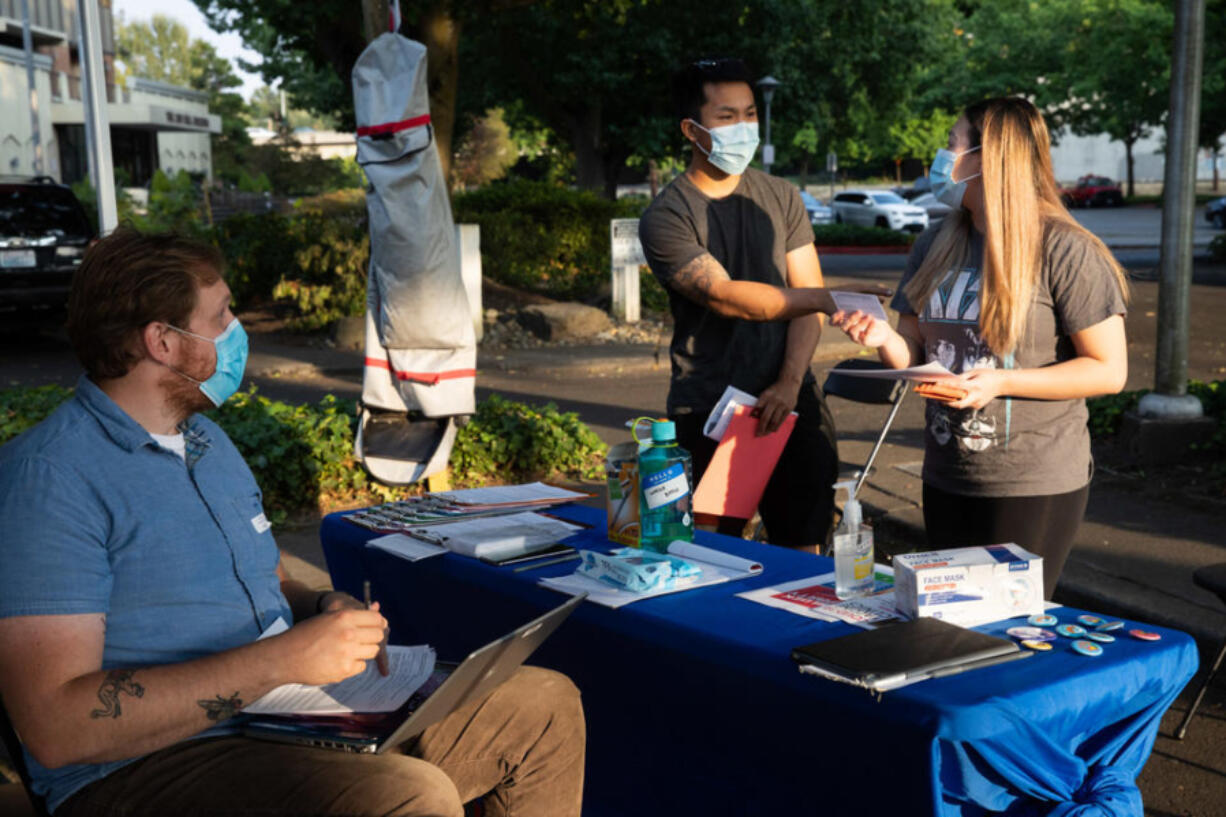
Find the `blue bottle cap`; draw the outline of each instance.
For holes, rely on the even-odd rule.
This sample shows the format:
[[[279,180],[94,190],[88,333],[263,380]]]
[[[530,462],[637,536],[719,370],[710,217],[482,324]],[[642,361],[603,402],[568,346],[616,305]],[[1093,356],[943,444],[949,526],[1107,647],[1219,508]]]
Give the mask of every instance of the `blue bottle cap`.
[[[1078,622],[1083,625],[1092,627],[1100,624],[1104,621],[1101,617],[1085,614],[1077,617]]]
[[[1056,627],[1056,632],[1063,637],[1076,638],[1085,635],[1086,631],[1083,627],[1073,624],[1064,624]]]
[[[1093,657],[1101,656],[1103,652],[1102,647],[1090,641],[1084,640],[1075,640],[1071,645],[1074,651],[1082,655]]]
[[[651,435],[653,443],[665,443],[676,441],[675,423],[671,421],[655,421],[651,427]]]
[[[1096,630],[1102,632],[1110,632],[1122,629],[1125,627],[1125,622],[1116,620],[1118,621],[1108,621],[1101,624],[1096,627]]]
[[[1048,614],[1036,614],[1029,617],[1027,620],[1029,624],[1040,627],[1047,627],[1057,625],[1057,620],[1055,616]]]
[[[1107,633],[1096,631],[1087,633],[1086,637],[1090,640],[1101,643],[1111,643],[1115,641],[1115,637]]]

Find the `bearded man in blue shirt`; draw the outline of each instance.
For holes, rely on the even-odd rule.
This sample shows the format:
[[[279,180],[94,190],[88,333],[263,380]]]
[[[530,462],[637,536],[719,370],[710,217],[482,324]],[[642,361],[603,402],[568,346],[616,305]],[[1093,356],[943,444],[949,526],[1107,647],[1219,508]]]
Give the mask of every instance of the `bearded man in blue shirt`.
[[[23,745],[34,791],[56,816],[159,815],[462,815],[464,802],[485,795],[485,814],[579,815],[585,732],[577,691],[566,677],[525,667],[482,702],[455,711],[399,753],[366,756],[239,737],[231,718],[266,692],[285,683],[327,684],[356,674],[381,657],[386,624],[381,614],[343,593],[314,591],[287,577],[263,510],[259,487],[233,444],[218,426],[197,412],[222,404],[239,386],[246,360],[246,336],[233,313],[217,250],[173,235],[145,235],[125,228],[90,249],[75,276],[69,303],[69,335],[85,371],[73,398],[35,428],[0,449],[0,695]],[[279,618],[293,625],[283,634],[259,639]]]

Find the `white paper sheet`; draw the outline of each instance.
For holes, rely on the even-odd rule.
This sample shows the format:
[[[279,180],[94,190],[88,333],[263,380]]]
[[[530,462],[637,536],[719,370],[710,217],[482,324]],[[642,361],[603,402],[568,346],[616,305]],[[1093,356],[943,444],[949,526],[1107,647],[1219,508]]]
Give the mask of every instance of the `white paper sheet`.
[[[710,413],[704,425],[704,435],[717,442],[722,441],[724,435],[738,405],[750,407],[756,406],[757,398],[750,394],[730,385],[726,388],[717,404]]]
[[[374,538],[366,542],[367,546],[381,549],[411,561],[416,561],[448,552],[446,548],[437,545],[424,542],[406,535],[397,533]]]
[[[863,313],[883,321],[888,321],[888,317],[879,299],[871,294],[840,291],[832,291],[830,294],[837,309],[849,314],[858,310]]]
[[[587,498],[587,494],[572,491],[545,484],[541,482],[508,486],[494,486],[479,488],[439,492],[433,495],[458,503],[480,505],[515,504],[541,502],[565,502]]]
[[[656,590],[642,593],[630,592],[578,573],[558,577],[541,579],[539,583],[569,595],[588,594],[588,600],[612,608],[618,608],[635,601],[760,575],[762,567],[748,560],[740,560],[747,564],[757,566],[757,571],[736,569],[711,563],[692,556],[684,556],[703,570],[701,576],[695,583],[676,588]],[[706,548],[701,548],[727,560],[735,560],[740,558]]]
[[[742,598],[806,617],[829,621],[842,621],[864,628],[871,628],[902,618],[895,610],[892,568],[877,563],[874,570],[876,581],[873,593],[859,598],[840,601],[834,593],[836,577],[833,572],[738,594]]]
[[[871,378],[876,379],[897,379],[920,382],[939,382],[954,379],[958,377],[938,362],[932,361],[921,366],[901,369],[859,369],[841,368],[837,370],[840,375]]]
[[[368,661],[364,672],[337,683],[324,686],[288,684],[277,687],[244,708],[243,712],[249,714],[346,714],[354,712],[385,712],[397,709],[429,678],[434,668],[436,657],[431,646],[388,646],[389,676],[380,675],[374,660]]]
[[[469,519],[423,528],[410,528],[409,534],[426,542],[440,545],[453,552],[472,557],[500,559],[515,555],[526,554],[558,542],[583,528],[579,526],[533,512],[523,512],[504,516]]]
[[[760,573],[763,569],[762,564],[747,559],[690,542],[677,540],[670,543],[668,550],[670,554],[682,558],[726,568],[734,571],[755,574]]]

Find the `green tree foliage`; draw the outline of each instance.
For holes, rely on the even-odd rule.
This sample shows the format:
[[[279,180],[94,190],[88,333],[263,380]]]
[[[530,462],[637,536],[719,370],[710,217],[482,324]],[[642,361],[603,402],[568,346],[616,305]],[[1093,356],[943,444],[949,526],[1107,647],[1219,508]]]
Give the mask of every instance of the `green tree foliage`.
[[[1057,139],[1062,127],[1078,134],[1106,133],[1126,146],[1130,195],[1132,191],[1132,146],[1162,122],[1168,103],[1172,14],[1169,4],[1160,0],[1064,0],[1060,2],[1034,2],[1030,0],[995,0],[978,4],[959,26],[952,58],[946,62],[947,81],[934,88],[928,99],[954,111],[979,98],[1009,94],[1024,94],[1042,108]]]
[[[503,177],[508,169],[518,161],[518,152],[501,108],[493,108],[474,120],[470,128],[458,144],[451,169],[453,186],[458,189],[476,187]]]

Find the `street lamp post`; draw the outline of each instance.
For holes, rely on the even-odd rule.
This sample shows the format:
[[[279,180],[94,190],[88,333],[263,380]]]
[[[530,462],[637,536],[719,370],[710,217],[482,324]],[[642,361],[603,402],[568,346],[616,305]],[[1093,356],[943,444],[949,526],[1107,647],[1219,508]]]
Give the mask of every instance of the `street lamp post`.
[[[769,75],[758,80],[756,84],[761,89],[765,107],[765,135],[762,160],[765,172],[769,174],[771,167],[774,163],[774,148],[771,138],[771,103],[775,90],[782,83]]]

